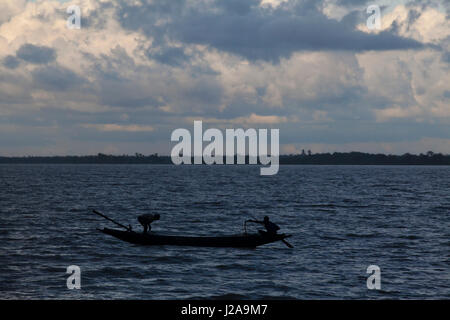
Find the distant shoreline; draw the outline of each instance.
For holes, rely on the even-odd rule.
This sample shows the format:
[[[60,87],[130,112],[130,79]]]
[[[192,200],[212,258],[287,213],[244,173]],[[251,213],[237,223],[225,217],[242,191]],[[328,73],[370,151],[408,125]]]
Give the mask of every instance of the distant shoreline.
[[[281,165],[286,165],[290,164],[295,165],[446,165],[450,165],[450,155],[445,155],[429,151],[425,154],[413,155],[414,154],[392,155],[363,153],[359,152],[335,153],[329,153],[282,155],[279,156],[279,161]],[[76,156],[36,156],[14,157],[0,157],[0,164],[172,164],[171,156],[161,156],[154,154],[146,156],[141,154],[129,155],[108,155],[99,153],[98,155]],[[246,162],[248,165],[248,158]]]

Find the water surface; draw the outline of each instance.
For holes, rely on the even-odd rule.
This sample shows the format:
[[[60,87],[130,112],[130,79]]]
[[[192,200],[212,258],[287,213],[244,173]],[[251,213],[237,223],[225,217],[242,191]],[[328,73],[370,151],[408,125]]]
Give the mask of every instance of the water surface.
[[[378,166],[282,166],[276,176],[260,176],[257,166],[90,165],[0,165],[0,299],[148,299],[227,298],[250,299],[368,299],[390,298],[397,299],[450,298],[450,167]],[[296,247],[290,250],[280,242],[263,246],[253,250],[228,248],[146,247],[125,243],[96,231],[96,227],[115,226],[90,212],[94,208],[125,224],[139,228],[136,218],[140,213],[159,213],[162,219],[153,225],[153,231],[187,235],[205,235],[241,233],[245,219],[267,215],[286,232],[294,236],[288,240]],[[366,286],[366,268],[373,263],[381,268],[382,290],[368,290]],[[66,267],[77,264],[81,269],[81,290],[68,290],[66,286]]]

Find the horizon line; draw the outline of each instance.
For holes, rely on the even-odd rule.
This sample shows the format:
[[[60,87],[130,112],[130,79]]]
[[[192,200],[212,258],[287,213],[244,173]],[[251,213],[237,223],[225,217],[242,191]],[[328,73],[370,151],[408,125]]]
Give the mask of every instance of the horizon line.
[[[137,152],[133,154],[109,154],[101,152],[96,153],[98,154],[77,154],[55,155],[1,155],[0,153],[0,158],[12,158],[47,157],[97,157],[102,156],[121,157],[125,156],[130,157],[149,157],[153,156],[162,157],[171,157],[171,155],[167,154],[152,153],[148,154],[144,154]],[[450,154],[439,152],[435,152],[430,150],[425,153],[412,153],[406,152],[401,154],[376,152],[349,151],[334,151],[320,152],[308,154],[308,152],[303,153],[299,153],[279,154],[279,157],[288,156],[308,156],[328,154],[348,154],[355,153],[369,155],[401,156],[407,155],[420,156],[430,156],[437,155],[450,156]],[[244,154],[237,154],[237,153],[233,156],[241,156]],[[219,156],[226,157],[226,153],[221,155],[216,155]],[[245,154],[244,156],[249,156],[249,154]],[[195,154],[190,157],[195,157]]]

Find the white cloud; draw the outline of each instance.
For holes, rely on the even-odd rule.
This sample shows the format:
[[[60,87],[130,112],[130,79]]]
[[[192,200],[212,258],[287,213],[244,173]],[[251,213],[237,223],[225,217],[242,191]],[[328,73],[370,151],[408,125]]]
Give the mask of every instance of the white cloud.
[[[14,16],[21,12],[24,8],[26,3],[26,0],[2,0],[0,3],[0,25],[6,22]]]
[[[82,124],[81,127],[88,128],[93,128],[99,130],[99,131],[112,132],[118,131],[119,132],[150,132],[155,130],[155,128],[151,126],[145,125],[132,125],[110,124]]]
[[[193,121],[200,120],[206,123],[211,124],[237,125],[246,125],[244,126],[253,125],[271,125],[284,123],[291,122],[298,122],[298,119],[295,117],[289,119],[283,116],[265,115],[258,115],[253,113],[248,116],[229,119],[208,118],[196,117],[190,117],[186,118],[186,122],[193,123]]]
[[[450,21],[447,17],[446,12],[435,7],[428,7],[399,5],[392,8],[392,10],[382,14],[381,19],[381,29],[368,29],[365,23],[358,25],[358,29],[363,32],[374,33],[379,33],[388,30],[394,26],[396,27],[399,35],[426,43],[436,43],[450,36]]]
[[[425,50],[418,52],[398,52],[366,53],[358,55],[358,60],[364,71],[364,80],[375,105],[371,106],[378,120],[386,121],[390,118],[408,118],[418,121],[436,118],[450,118],[450,105],[448,100],[445,96],[445,92],[449,90],[450,76],[447,65],[441,60],[441,53],[433,50]],[[384,106],[376,105],[378,99],[384,102]]]

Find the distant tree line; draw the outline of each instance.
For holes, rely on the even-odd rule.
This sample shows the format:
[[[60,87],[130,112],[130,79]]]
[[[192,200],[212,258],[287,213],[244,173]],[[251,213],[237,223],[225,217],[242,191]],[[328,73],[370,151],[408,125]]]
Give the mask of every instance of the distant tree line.
[[[444,155],[440,153],[434,153],[430,151],[425,154],[416,155],[408,153],[401,155],[372,154],[359,152],[333,153],[325,153],[311,154],[309,151],[308,154],[290,155],[284,155],[280,156],[280,164],[308,164],[331,165],[450,165],[450,155]]]
[[[372,154],[359,152],[333,153],[322,153],[312,154],[309,150],[307,153],[284,155],[280,155],[279,159],[281,164],[330,165],[450,165],[450,155],[444,155],[440,153],[434,153],[430,151],[425,154],[414,155],[408,153],[401,155]],[[138,153],[134,155],[109,155],[100,153],[96,155],[78,156],[37,156],[15,157],[0,157],[0,163],[23,164],[106,164],[172,164],[171,156],[161,156],[157,154],[145,155]],[[249,163],[247,156],[246,163]],[[235,157],[234,163],[237,162]]]
[[[30,163],[65,164],[63,163],[70,164],[171,164],[172,162],[170,156],[160,156],[156,153],[151,155],[145,155],[138,153],[134,155],[110,155],[99,153],[97,155],[77,156],[37,156],[15,157],[0,157],[0,163],[24,163],[22,164]]]

